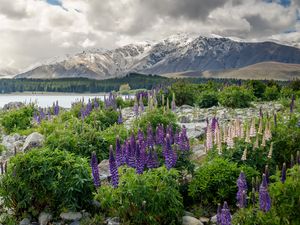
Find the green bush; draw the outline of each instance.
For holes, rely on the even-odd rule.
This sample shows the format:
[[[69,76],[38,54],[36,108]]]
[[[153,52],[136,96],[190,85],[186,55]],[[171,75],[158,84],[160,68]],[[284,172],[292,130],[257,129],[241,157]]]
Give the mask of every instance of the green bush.
[[[218,96],[216,92],[210,91],[205,91],[200,94],[196,101],[196,104],[200,106],[198,107],[204,108],[208,108],[213,106],[217,106],[218,104]]]
[[[252,176],[256,175],[256,171],[250,167],[238,167],[236,163],[231,162],[226,159],[216,158],[211,161],[206,162],[197,169],[189,187],[189,194],[194,200],[199,201],[203,205],[215,205],[220,202],[227,201],[231,204],[235,205],[235,196],[237,191],[236,182],[237,179],[241,170],[245,172],[247,180],[251,180]]]
[[[263,99],[269,101],[273,101],[278,99],[280,95],[280,91],[278,90],[277,86],[272,86],[270,87],[266,87],[264,94]]]
[[[179,106],[184,105],[184,104],[193,106],[195,102],[197,94],[195,93],[199,93],[199,89],[197,92],[197,85],[182,81],[179,81],[171,85],[170,92],[170,93],[174,93],[176,97],[176,105]],[[173,94],[171,94],[170,99],[172,95]]]
[[[252,90],[255,97],[260,98],[262,98],[264,95],[266,89],[266,85],[261,81],[257,80],[251,80],[247,82],[246,86]]]
[[[107,145],[107,150],[110,145],[111,145],[115,146],[117,135],[119,136],[121,143],[125,141],[126,140],[128,136],[128,132],[124,125],[120,125],[114,124],[116,125],[111,126],[103,131],[100,132],[100,134]]]
[[[25,107],[7,112],[6,111],[1,120],[1,124],[6,132],[9,133],[16,132],[19,130],[23,130],[27,129],[31,127],[31,122],[33,118],[34,108],[33,104]]]
[[[20,154],[10,159],[7,172],[0,180],[0,195],[3,199],[5,206],[12,209],[17,217],[22,216],[23,213],[28,213],[35,217],[41,212],[45,210],[49,210],[58,214],[63,210],[78,210],[87,206],[92,197],[93,182],[91,178],[89,164],[86,159],[81,158],[65,151],[45,149],[36,149],[24,154]]]
[[[244,89],[246,88],[234,86],[232,86],[225,88],[219,95],[219,101],[221,104],[222,105],[226,107],[237,108],[245,108],[250,106],[252,104],[250,104],[254,97],[251,91]]]
[[[180,196],[178,183],[177,181],[178,175],[175,169],[168,170],[164,167],[159,167],[161,168],[146,171],[140,175],[136,174],[135,170],[131,168],[122,168],[118,170],[121,172],[120,178],[119,187],[114,189],[112,186],[102,186],[98,191],[95,198],[100,202],[102,210],[106,211],[111,216],[118,216],[123,224],[165,225],[178,224],[183,212],[182,196]]]
[[[116,110],[110,109],[106,109],[108,110],[93,110],[89,116],[85,118],[84,122],[89,124],[93,126],[95,128],[99,130],[104,130],[114,124],[117,123],[119,114]]]
[[[134,122],[135,127],[139,127],[146,133],[149,122],[151,124],[154,131],[155,131],[156,127],[160,124],[164,125],[165,128],[168,125],[173,125],[171,126],[175,129],[177,127],[176,120],[176,116],[172,111],[168,110],[164,111],[162,108],[158,108],[151,111],[148,111],[138,119]]]
[[[274,176],[276,182],[270,184],[269,190],[272,201],[272,206],[276,212],[276,213],[280,219],[281,224],[289,224],[296,225],[300,224],[300,170],[300,166],[296,165],[291,169],[287,170],[287,175],[286,180],[283,184],[280,180],[282,174],[278,171],[277,176]]]
[[[92,152],[95,151],[97,154],[99,160],[108,158],[108,144],[102,137],[100,132],[90,126],[86,124],[81,122],[74,118],[74,120],[69,122],[66,128],[66,124],[61,126],[57,126],[52,132],[52,133],[46,136],[46,146],[53,150],[57,149],[64,150],[74,153],[79,156],[90,157]]]

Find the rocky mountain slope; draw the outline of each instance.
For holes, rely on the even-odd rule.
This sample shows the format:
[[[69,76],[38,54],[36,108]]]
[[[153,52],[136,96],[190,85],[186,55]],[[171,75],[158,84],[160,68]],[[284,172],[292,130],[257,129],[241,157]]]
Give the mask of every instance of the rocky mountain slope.
[[[277,44],[272,42],[250,43],[234,41],[228,38],[212,37],[192,36],[180,34],[172,36],[159,42],[148,42],[128,45],[112,50],[92,50],[84,52],[58,60],[46,63],[24,73],[15,76],[15,78],[47,78],[78,77],[85,77],[97,79],[104,79],[122,76],[130,72],[136,72],[148,74],[160,74],[173,73],[187,71],[218,71],[239,68],[262,62],[272,61],[286,63],[300,64],[300,49],[294,47]]]

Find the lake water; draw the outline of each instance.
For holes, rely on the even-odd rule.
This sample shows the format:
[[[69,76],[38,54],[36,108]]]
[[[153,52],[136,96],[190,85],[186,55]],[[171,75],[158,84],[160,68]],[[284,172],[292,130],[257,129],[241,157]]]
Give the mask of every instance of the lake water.
[[[59,105],[60,106],[64,108],[70,108],[72,103],[83,99],[83,97],[86,102],[89,98],[91,99],[96,97],[102,99],[103,101],[104,97],[104,94],[48,94],[43,94],[0,94],[0,106],[1,108],[6,104],[10,102],[35,103],[39,106],[44,108],[52,106],[54,102],[58,101]],[[125,98],[125,95],[121,97]]]

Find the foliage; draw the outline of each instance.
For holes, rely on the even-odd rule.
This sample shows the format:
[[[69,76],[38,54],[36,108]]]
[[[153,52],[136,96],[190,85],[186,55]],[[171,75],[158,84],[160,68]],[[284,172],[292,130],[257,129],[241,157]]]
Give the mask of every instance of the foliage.
[[[136,126],[134,127],[139,127],[146,133],[149,122],[151,125],[153,130],[155,131],[156,127],[160,124],[164,125],[165,128],[168,125],[173,125],[171,126],[175,129],[177,127],[176,120],[176,115],[172,112],[169,110],[164,110],[161,108],[156,108],[151,111],[147,111],[146,113],[136,120],[134,124]]]
[[[176,97],[176,105],[180,106],[185,104],[193,106],[195,102],[197,94],[196,95],[197,89],[197,85],[193,84],[183,81],[179,81],[173,84],[172,85],[170,89],[170,93],[174,93]]]
[[[217,106],[218,104],[218,96],[216,92],[210,91],[205,91],[200,94],[196,101],[196,104],[200,106],[202,108],[209,108],[213,106]]]
[[[125,100],[121,97],[119,95],[116,99],[117,107],[120,108],[132,107],[134,104],[134,99]]]
[[[211,161],[209,161],[203,164],[195,171],[195,175],[192,180],[189,187],[189,195],[194,199],[199,201],[203,205],[215,205],[220,202],[227,201],[232,204],[234,203],[235,195],[237,191],[236,182],[237,179],[241,170],[245,172],[247,180],[249,179],[255,174],[256,174],[255,170],[250,167],[238,167],[236,163],[230,162],[229,160],[216,157]]]
[[[248,90],[242,87],[232,86],[225,88],[220,94],[219,101],[221,104],[222,105],[226,107],[237,108],[245,108],[250,106],[250,104],[254,97],[252,93]]]
[[[105,110],[93,110],[90,115],[83,121],[91,125],[96,129],[103,130],[109,127],[118,121],[118,117],[119,113],[116,111],[112,109],[109,109]]]
[[[92,197],[92,181],[91,179],[89,165],[86,159],[78,157],[65,151],[46,149],[36,149],[24,154],[20,154],[10,159],[7,173],[1,178],[0,193],[6,207],[13,209],[16,215],[20,216],[24,213],[28,213],[35,217],[43,210],[49,210],[58,213],[63,210],[77,210],[87,206]]]
[[[112,216],[119,216],[122,223],[125,224],[147,224],[151,225],[160,224],[164,225],[178,224],[183,212],[182,198],[178,190],[178,185],[177,181],[178,175],[176,169],[167,170],[164,166],[153,170],[149,170],[140,175],[136,174],[135,170],[131,168],[120,168],[121,176],[118,189],[110,186],[104,186],[99,189],[95,198],[100,202],[102,210],[107,211]]]
[[[20,109],[16,109],[11,111],[5,112],[1,120],[1,124],[6,132],[9,133],[16,132],[19,130],[24,130],[31,127],[31,123],[33,116],[34,111],[34,107],[33,105],[29,105],[24,107],[23,107]]]
[[[257,80],[252,80],[247,82],[247,87],[253,90],[253,92],[254,96],[258,98],[262,98],[264,95],[266,89],[266,85],[261,81]]]
[[[124,125],[120,125],[114,124],[115,125],[111,126],[103,131],[100,132],[100,134],[105,142],[107,146],[107,150],[109,146],[112,145],[115,147],[116,139],[118,135],[120,138],[121,143],[123,143],[125,139],[126,140],[128,136],[128,132]]]
[[[277,100],[279,97],[280,92],[279,91],[277,87],[278,86],[273,85],[275,86],[267,87],[266,87],[263,97],[264,100],[271,101]]]
[[[281,224],[290,224],[295,225],[300,224],[300,209],[299,211],[300,205],[300,166],[296,165],[291,169],[287,170],[287,178],[283,184],[280,179],[281,175],[280,170],[275,177],[276,182],[272,183],[269,188],[272,201],[272,206],[276,212],[276,213],[280,219]]]

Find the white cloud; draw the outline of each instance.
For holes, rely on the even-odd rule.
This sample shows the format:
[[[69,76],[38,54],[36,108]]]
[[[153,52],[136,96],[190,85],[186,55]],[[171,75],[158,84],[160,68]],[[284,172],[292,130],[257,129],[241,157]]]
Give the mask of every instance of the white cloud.
[[[232,36],[248,40],[276,40],[289,43],[300,43],[300,24],[297,20],[297,8],[300,12],[300,0],[293,0],[290,7],[284,7],[275,2],[267,3],[261,0],[249,0],[245,1],[239,0],[184,0],[111,0],[107,1],[91,0],[62,0],[62,7],[49,5],[45,0],[1,0],[0,15],[0,70],[23,70],[35,63],[52,57],[81,51],[86,48],[112,48],[137,41],[161,39],[169,35],[180,32],[197,33],[205,35],[212,33],[227,36]],[[295,31],[289,34],[284,31]]]

